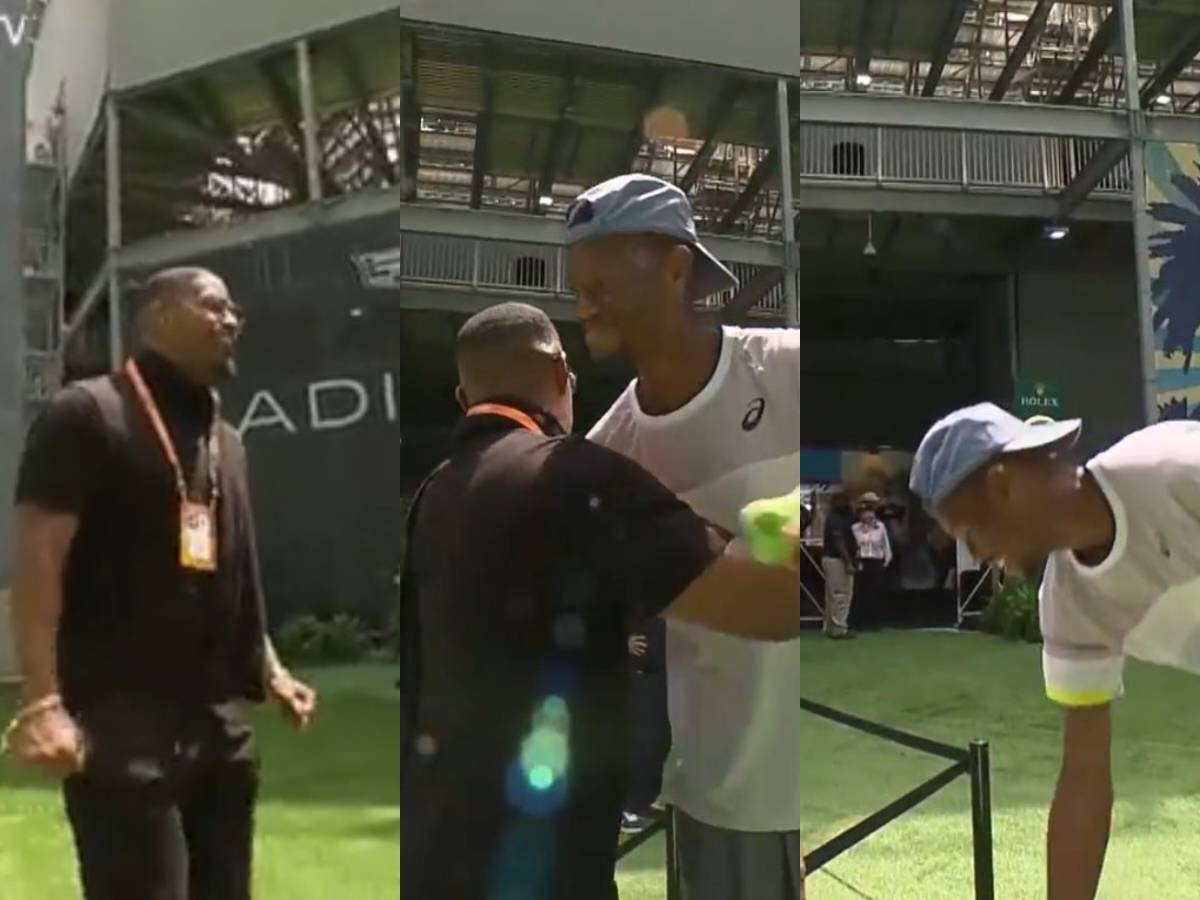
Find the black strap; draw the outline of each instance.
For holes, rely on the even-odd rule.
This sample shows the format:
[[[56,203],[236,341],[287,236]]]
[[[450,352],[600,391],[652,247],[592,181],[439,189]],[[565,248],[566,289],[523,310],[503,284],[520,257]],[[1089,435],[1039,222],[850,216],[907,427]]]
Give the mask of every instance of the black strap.
[[[127,399],[118,388],[117,381],[118,376],[114,375],[80,381],[75,384],[90,395],[96,404],[106,429],[114,433],[119,433],[124,429],[127,407]]]
[[[407,515],[405,530],[405,552],[399,584],[399,635],[401,710],[401,783],[403,783],[408,762],[415,747],[419,705],[421,666],[420,645],[419,592],[413,565],[413,550],[420,503],[427,488],[448,463],[442,462],[417,488]]]

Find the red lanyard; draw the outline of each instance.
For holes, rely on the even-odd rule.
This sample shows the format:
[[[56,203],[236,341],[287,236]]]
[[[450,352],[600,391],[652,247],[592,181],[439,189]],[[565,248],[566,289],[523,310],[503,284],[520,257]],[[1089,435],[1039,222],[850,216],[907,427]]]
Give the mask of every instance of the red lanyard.
[[[188,503],[188,494],[185,476],[176,450],[152,394],[145,381],[137,364],[133,359],[128,359],[124,368],[155,431],[163,451],[175,474],[176,486],[182,502]],[[215,505],[220,495],[219,482],[219,444],[217,434],[218,416],[214,410],[213,422],[210,429],[208,443],[209,483],[211,495],[210,506]]]
[[[500,404],[485,403],[471,407],[466,413],[468,417],[483,415],[497,415],[508,419],[516,423],[526,430],[539,435],[544,435],[544,431],[531,416],[513,407]]]

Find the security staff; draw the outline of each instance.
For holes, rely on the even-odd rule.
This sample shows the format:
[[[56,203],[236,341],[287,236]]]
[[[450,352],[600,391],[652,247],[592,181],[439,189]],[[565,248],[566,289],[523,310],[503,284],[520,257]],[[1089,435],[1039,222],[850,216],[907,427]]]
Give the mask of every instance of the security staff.
[[[23,705],[6,731],[6,743],[19,760],[61,778],[86,900],[244,900],[250,896],[253,817],[258,777],[251,732],[239,713],[241,701],[274,697],[297,726],[306,724],[315,707],[315,694],[281,667],[268,642],[242,443],[221,416],[214,384],[234,371],[234,348],[242,317],[220,278],[201,268],[167,270],[149,279],[138,325],[142,351],[111,376],[73,385],[60,392],[30,431],[17,484],[17,544],[12,616],[21,669]]]
[[[799,568],[768,568],[726,549],[727,535],[710,526],[635,463],[572,434],[574,378],[556,330],[544,312],[524,304],[502,304],[471,318],[458,337],[459,401],[466,411],[447,462],[426,481],[415,502],[402,594],[404,761],[402,771],[402,896],[443,900],[514,897],[560,900],[615,900],[615,855],[628,774],[628,636],[645,618],[659,615],[761,640],[788,640],[800,632]]]

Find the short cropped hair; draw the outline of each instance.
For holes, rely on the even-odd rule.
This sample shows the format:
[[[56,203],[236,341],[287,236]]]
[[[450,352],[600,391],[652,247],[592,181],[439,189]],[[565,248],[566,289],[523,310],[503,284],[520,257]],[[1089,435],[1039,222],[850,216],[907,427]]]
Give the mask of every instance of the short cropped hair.
[[[509,302],[488,308],[470,318],[459,331],[456,348],[460,362],[466,357],[532,351],[553,354],[561,351],[561,340],[549,316],[539,308],[523,303]]]
[[[180,266],[156,271],[145,280],[133,284],[133,300],[131,307],[140,319],[155,303],[170,303],[186,299],[199,280],[215,276],[210,270],[195,266]]]
[[[527,303],[507,302],[488,308],[470,318],[459,331],[456,344],[456,358],[461,379],[487,391],[519,391],[531,386],[538,374],[533,369],[532,363],[563,354],[561,339],[553,323],[544,311]]]

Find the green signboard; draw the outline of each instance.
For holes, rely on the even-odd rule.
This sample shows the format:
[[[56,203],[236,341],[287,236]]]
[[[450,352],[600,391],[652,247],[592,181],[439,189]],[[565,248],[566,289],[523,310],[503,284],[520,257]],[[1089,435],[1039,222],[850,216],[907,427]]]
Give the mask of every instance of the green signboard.
[[[1019,377],[1016,382],[1014,413],[1023,419],[1041,415],[1056,419],[1064,418],[1065,408],[1063,392],[1059,382],[1023,377]]]

